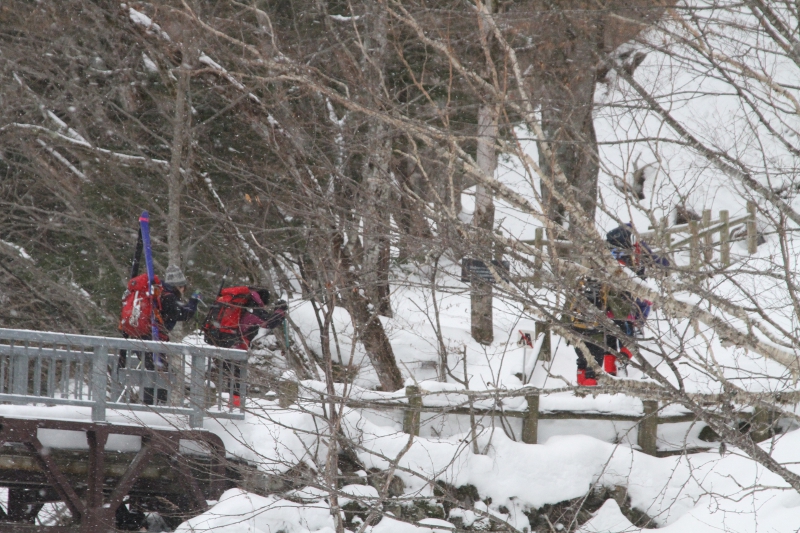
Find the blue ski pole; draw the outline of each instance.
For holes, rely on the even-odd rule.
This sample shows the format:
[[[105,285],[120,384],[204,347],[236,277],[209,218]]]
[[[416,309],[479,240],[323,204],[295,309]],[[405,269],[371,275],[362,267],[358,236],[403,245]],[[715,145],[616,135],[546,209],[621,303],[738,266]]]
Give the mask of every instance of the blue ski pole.
[[[154,277],[154,273],[149,226],[149,215],[148,211],[143,211],[139,219],[145,256],[146,265],[148,280],[148,296],[151,300],[151,326],[152,340],[156,341],[160,340],[159,329],[158,325],[155,319],[155,309],[158,304],[155,300],[155,294],[153,289]]]

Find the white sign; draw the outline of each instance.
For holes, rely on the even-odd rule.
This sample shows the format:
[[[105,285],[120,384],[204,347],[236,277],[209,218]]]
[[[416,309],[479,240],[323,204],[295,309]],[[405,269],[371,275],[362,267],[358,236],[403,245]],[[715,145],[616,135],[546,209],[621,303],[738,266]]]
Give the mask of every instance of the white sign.
[[[517,344],[518,346],[522,346],[533,347],[533,341],[535,338],[535,332],[528,331],[522,330],[518,330],[519,334]]]

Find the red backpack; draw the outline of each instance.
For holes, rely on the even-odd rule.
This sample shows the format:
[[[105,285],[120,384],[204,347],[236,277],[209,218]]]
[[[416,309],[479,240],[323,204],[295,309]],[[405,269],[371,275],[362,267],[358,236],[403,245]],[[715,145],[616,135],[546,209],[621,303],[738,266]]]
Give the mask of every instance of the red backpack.
[[[153,313],[160,331],[164,330],[160,310],[160,301],[161,285],[158,276],[154,276],[153,297],[148,297],[148,279],[147,274],[142,274],[129,280],[126,292],[123,296],[123,300],[119,330],[130,337],[139,338],[152,336],[151,312]],[[152,308],[154,299],[156,303],[156,308]]]
[[[251,289],[246,286],[223,288],[215,302],[211,306],[202,327],[205,341],[209,344],[222,347],[232,347],[242,342],[242,336],[239,327],[242,314],[246,309],[255,305],[250,293]]]

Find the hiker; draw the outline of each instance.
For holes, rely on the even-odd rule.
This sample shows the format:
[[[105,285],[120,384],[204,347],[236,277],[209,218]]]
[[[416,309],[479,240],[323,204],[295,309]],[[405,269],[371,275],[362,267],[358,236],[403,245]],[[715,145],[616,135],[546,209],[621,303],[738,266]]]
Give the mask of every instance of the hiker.
[[[642,279],[646,279],[646,266],[652,266],[669,267],[669,260],[655,253],[645,241],[635,240],[632,223],[625,223],[607,233],[606,240],[612,255],[619,263],[631,269]]]
[[[160,341],[169,341],[169,333],[179,321],[190,321],[196,312],[199,293],[195,293],[185,305],[181,300],[187,284],[187,280],[179,267],[172,265],[167,268],[163,284],[156,274],[153,281],[153,298],[147,298],[147,275],[143,274],[132,278],[124,295],[120,328],[125,338],[136,338],[142,340],[152,340],[152,323],[151,316],[155,318],[158,329]],[[145,351],[143,365],[145,370],[168,372],[168,361],[161,354]],[[156,390],[152,387],[144,387],[143,392],[143,404],[152,406],[155,399],[160,403],[166,403],[168,392],[165,388]],[[121,349],[119,357],[119,368],[125,368],[127,364],[127,352]]]
[[[219,295],[210,309],[202,328],[206,342],[213,345],[228,348],[247,350],[261,327],[272,329],[282,323],[286,310],[286,302],[278,302],[271,309],[267,306],[270,296],[268,290],[254,287],[241,286],[221,289]],[[240,407],[240,365],[227,361],[222,361],[222,373],[229,379],[233,377],[231,406]]]
[[[600,323],[602,316],[613,320],[621,334],[630,335],[631,328],[629,324],[634,300],[629,293],[612,291],[609,286],[591,278],[585,278],[579,281],[581,296],[576,299],[567,315],[573,330],[579,334],[590,355],[605,372],[611,375],[617,375],[617,358],[614,352],[619,352],[631,358],[632,354],[621,342],[618,335],[603,330]],[[577,364],[577,383],[581,386],[597,386],[596,373],[587,360],[582,350],[576,346]]]
[[[172,331],[179,321],[184,322],[191,320],[195,315],[200,297],[200,293],[196,290],[185,304],[182,301],[188,281],[179,267],[174,265],[170,265],[165,272],[160,299],[161,309],[161,314],[165,328],[168,332]]]
[[[646,266],[669,267],[670,261],[654,253],[645,241],[634,241],[631,223],[626,223],[608,233],[606,239],[611,251],[612,255],[619,263],[631,269],[643,280],[647,279]],[[643,332],[643,328],[651,310],[652,302],[648,300],[635,298],[631,310],[623,321],[622,317],[614,317],[618,325],[627,335],[632,337]]]
[[[178,322],[185,322],[191,320],[196,312],[200,294],[196,290],[186,304],[182,300],[188,282],[180,267],[171,264],[166,270],[159,295],[160,313],[164,328],[167,333],[165,340],[169,340],[168,333],[174,329]],[[145,370],[168,372],[169,368],[167,359],[161,354],[155,354],[151,352],[146,352],[144,362]],[[164,389],[156,389],[146,386],[143,390],[143,404],[148,405],[153,405],[155,399],[160,404],[167,403],[168,391]]]
[[[142,340],[151,340],[168,341],[169,337],[166,330],[161,313],[161,299],[162,285],[158,276],[154,276],[152,287],[152,297],[148,293],[148,274],[141,274],[130,279],[122,299],[122,307],[119,328],[124,338],[132,338]],[[151,370],[155,369],[155,363],[162,359],[159,355],[151,352],[145,352],[143,362],[146,369]],[[127,364],[127,350],[120,350],[118,361],[118,367],[123,370]],[[143,402],[152,405],[153,401],[153,388],[145,388]],[[153,340],[153,319],[158,333],[158,338]],[[158,395],[166,400],[166,389],[162,395],[160,390]],[[142,357],[141,352],[134,352],[141,361]]]

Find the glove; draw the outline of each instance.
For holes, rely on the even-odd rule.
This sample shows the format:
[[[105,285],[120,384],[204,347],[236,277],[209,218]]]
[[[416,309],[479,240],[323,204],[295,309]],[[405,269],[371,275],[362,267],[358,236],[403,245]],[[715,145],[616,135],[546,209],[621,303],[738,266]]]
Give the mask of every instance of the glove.
[[[202,296],[199,290],[196,290],[192,293],[191,298],[200,301],[202,301]]]

